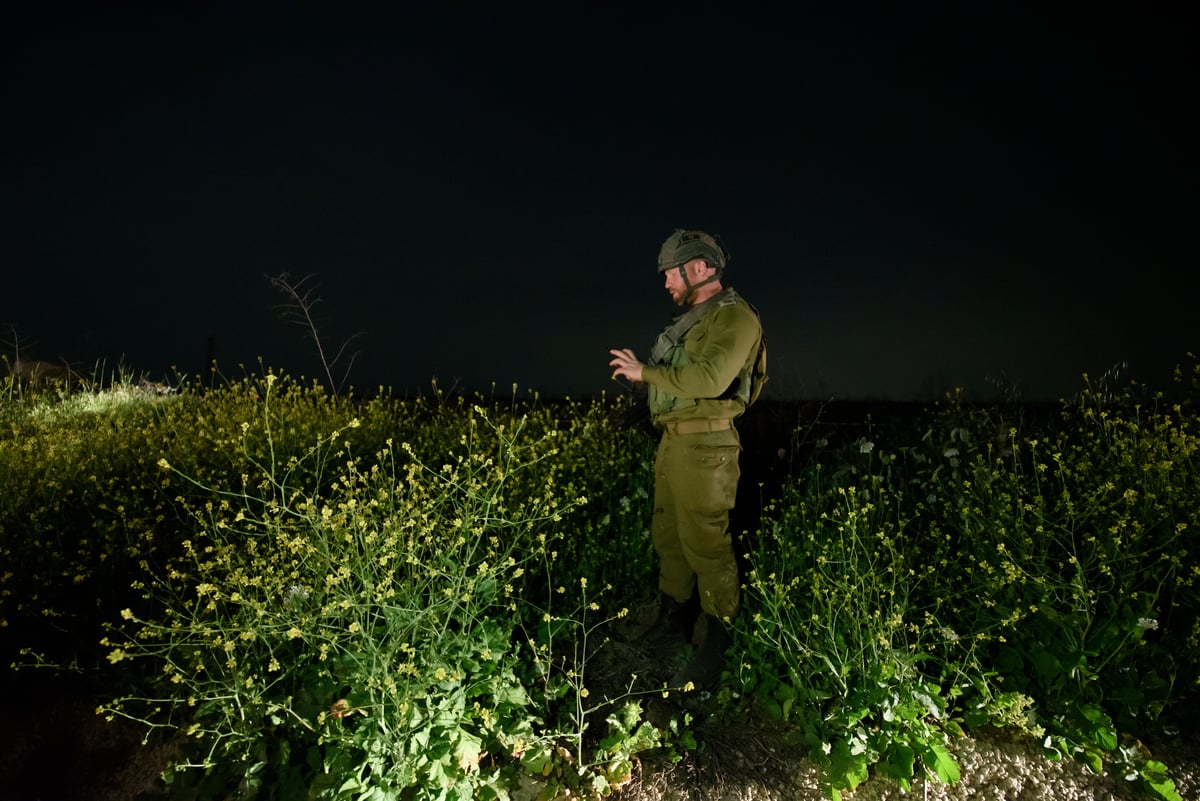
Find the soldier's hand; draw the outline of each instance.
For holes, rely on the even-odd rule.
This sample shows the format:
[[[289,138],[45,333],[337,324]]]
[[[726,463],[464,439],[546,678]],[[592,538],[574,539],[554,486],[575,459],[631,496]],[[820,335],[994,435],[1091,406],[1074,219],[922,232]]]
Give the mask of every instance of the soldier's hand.
[[[612,379],[623,377],[635,382],[641,382],[643,378],[643,365],[637,358],[633,351],[627,348],[625,349],[611,349],[610,354],[614,357],[610,362],[610,366],[614,368]]]

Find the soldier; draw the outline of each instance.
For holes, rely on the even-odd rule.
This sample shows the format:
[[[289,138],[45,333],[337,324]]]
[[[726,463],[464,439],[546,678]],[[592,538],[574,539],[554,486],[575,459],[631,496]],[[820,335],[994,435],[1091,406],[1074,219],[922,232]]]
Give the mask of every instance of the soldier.
[[[729,524],[729,512],[734,506],[739,476],[740,439],[732,420],[742,414],[757,392],[755,381],[763,330],[756,310],[721,281],[729,257],[714,236],[702,231],[678,229],[661,245],[657,267],[675,304],[687,310],[661,333],[646,363],[641,363],[631,349],[611,349],[613,375],[646,385],[652,423],[663,432],[656,456],[652,537],[660,565],[659,586],[661,597],[658,619],[646,637],[657,649],[687,641],[693,621],[689,603],[697,589],[706,634],[686,665],[672,677],[672,687],[712,688],[719,680],[730,638],[727,627],[738,611],[740,583]]]

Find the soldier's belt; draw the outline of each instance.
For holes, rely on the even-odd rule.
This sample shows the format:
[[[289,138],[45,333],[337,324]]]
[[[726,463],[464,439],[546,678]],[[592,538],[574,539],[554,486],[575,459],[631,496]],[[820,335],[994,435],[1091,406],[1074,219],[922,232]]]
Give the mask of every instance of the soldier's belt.
[[[727,418],[712,418],[708,419],[699,419],[675,421],[665,423],[664,427],[667,432],[674,435],[701,433],[731,429],[733,425],[732,420]]]

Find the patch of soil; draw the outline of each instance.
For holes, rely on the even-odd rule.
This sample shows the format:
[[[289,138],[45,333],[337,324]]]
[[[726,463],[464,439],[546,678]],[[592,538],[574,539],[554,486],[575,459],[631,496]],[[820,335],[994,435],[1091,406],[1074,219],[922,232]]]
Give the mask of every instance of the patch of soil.
[[[145,742],[146,727],[119,718],[110,722],[96,712],[103,695],[75,676],[40,675],[35,669],[8,676],[10,708],[22,710],[0,732],[0,801],[150,801],[167,798],[166,787],[160,776],[174,752],[168,744]]]

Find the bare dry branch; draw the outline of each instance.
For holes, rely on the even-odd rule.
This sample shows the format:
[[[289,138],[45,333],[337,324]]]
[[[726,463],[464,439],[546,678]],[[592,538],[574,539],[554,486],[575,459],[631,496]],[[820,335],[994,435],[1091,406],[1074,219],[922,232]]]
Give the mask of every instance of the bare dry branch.
[[[293,283],[289,273],[284,272],[275,277],[268,276],[271,286],[284,297],[285,303],[276,307],[282,321],[302,327],[314,344],[331,391],[340,392],[360,351],[346,356],[349,346],[365,334],[361,330],[344,340],[331,359],[321,337],[319,325],[314,310],[323,300],[319,295],[315,276],[311,274]],[[334,380],[334,368],[343,358],[347,358],[346,366],[341,375],[340,381]]]

